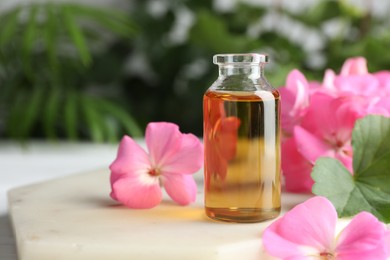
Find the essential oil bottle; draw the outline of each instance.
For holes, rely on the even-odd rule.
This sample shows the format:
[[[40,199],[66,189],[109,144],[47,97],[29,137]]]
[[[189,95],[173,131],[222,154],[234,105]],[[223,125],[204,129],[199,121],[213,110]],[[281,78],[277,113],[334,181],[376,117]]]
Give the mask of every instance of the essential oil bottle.
[[[206,92],[203,99],[205,163],[204,170],[205,211],[207,216],[216,220],[241,223],[258,222],[273,218],[279,215],[281,204],[280,159],[280,93],[268,83],[264,76],[264,67],[268,60],[268,55],[249,53],[247,54],[218,54],[213,57],[213,62],[219,66],[219,77]]]

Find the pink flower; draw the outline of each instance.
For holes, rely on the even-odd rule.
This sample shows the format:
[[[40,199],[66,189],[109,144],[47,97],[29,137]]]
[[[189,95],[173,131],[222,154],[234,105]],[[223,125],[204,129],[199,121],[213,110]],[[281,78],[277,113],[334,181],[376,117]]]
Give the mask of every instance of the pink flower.
[[[294,128],[294,136],[296,139],[298,150],[302,153],[305,158],[313,163],[321,156],[326,156],[338,159],[352,172],[352,152],[351,141],[352,133],[356,120],[363,117],[367,114],[366,109],[366,99],[355,96],[335,98],[323,93],[317,93],[312,96],[312,103],[301,125]],[[312,148],[307,144],[311,143]],[[307,142],[304,141],[308,138]]]
[[[374,76],[370,74],[364,75],[357,75],[339,76],[335,78],[334,83],[336,89],[337,89],[340,96],[355,95],[359,95],[367,97],[380,95],[380,90],[379,81]]]
[[[332,70],[327,70],[324,77],[323,86],[326,89],[330,90],[338,96],[342,96],[359,95],[368,97],[380,95],[381,89],[380,83],[378,78],[373,75],[368,73],[367,64],[367,60],[363,57],[358,57],[352,58],[346,60],[343,65],[341,69],[340,75],[336,75]],[[379,79],[381,76],[379,74]]]
[[[288,75],[285,87],[279,89],[283,99],[283,103],[281,117],[283,128],[284,133],[287,135],[291,134],[294,126],[297,124],[299,124],[302,118],[305,114],[309,105],[309,85],[306,79],[302,73],[297,70],[293,70]]]
[[[362,57],[355,58],[351,58],[346,60],[342,67],[340,75],[336,75],[332,70],[326,70],[323,81],[322,88],[318,88],[313,91],[325,92],[336,97],[357,96],[364,96],[367,100],[366,105],[368,114],[377,114],[385,116],[390,116],[390,71],[381,71],[371,74],[368,72],[366,59]]]
[[[281,218],[272,223],[263,233],[263,243],[266,250],[270,255],[283,259],[290,260],[316,259],[351,260],[364,260],[368,259],[383,260],[389,256],[386,243],[386,228],[384,224],[380,222],[371,214],[367,212],[362,212],[356,215],[344,229],[336,235],[337,215],[336,210],[330,202],[326,198],[317,196],[310,199],[303,203],[298,205],[288,212]]]
[[[302,73],[294,69],[287,77],[286,86],[280,89],[283,102],[282,109],[282,129],[284,135],[282,141],[282,168],[287,191],[296,192],[311,192],[312,181],[310,174],[312,168],[319,157],[326,156],[340,160],[353,174],[352,163],[353,152],[351,144],[352,132],[356,120],[370,114],[377,114],[390,117],[390,71],[383,71],[372,74],[368,72],[366,59],[361,57],[346,59],[338,76],[333,70],[326,70],[322,84],[307,81]]]
[[[141,209],[154,207],[160,203],[162,199],[162,192],[160,186],[163,186],[170,197],[176,202],[181,205],[186,205],[194,201],[196,197],[197,187],[192,175],[202,167],[203,161],[203,146],[197,137],[191,134],[182,134],[179,130],[178,126],[171,123],[162,122],[158,123],[149,123],[146,129],[145,141],[149,151],[149,155],[132,139],[128,136],[124,136],[119,147],[117,157],[114,162],[110,165],[111,175],[110,179],[112,191],[110,196],[114,199],[131,208],[136,208]]]
[[[328,93],[332,93],[336,97],[343,97],[358,96],[365,97],[366,100],[365,105],[367,114],[376,114],[386,116],[390,116],[390,71],[381,71],[371,74],[368,72],[366,59],[363,57],[354,57],[346,60],[342,67],[340,75],[336,75],[333,71],[327,70],[324,77],[323,88],[329,90]]]
[[[286,183],[286,190],[292,192],[311,192],[311,188],[313,183],[310,174],[312,168],[318,158],[323,156],[335,158],[339,160],[352,172],[352,151],[351,140],[353,127],[357,119],[366,116],[365,99],[356,96],[335,98],[333,96],[319,92],[311,95],[311,103],[309,108],[301,123],[293,128],[293,136],[283,142],[282,147],[282,168]]]

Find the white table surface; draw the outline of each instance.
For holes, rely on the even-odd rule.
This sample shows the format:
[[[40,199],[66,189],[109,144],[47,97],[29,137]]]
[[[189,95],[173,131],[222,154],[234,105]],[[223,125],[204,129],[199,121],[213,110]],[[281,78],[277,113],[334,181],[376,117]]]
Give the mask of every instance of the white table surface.
[[[16,142],[0,141],[0,260],[17,260],[15,242],[10,225],[7,207],[7,191],[13,188],[33,183],[51,179],[76,173],[89,171],[106,167],[113,161],[116,155],[117,148],[117,144],[68,143],[63,142],[53,143],[34,141],[23,146]]]
[[[77,173],[82,173],[107,168],[116,156],[118,144],[69,143],[65,142],[52,143],[41,141],[34,141],[25,145],[15,142],[0,140],[0,260],[17,260],[16,245],[10,224],[9,216],[7,206],[8,201],[7,196],[7,192],[14,188]],[[302,201],[309,195],[295,195],[297,201]],[[194,177],[198,182],[202,176],[200,171]],[[141,145],[145,146],[144,140],[137,140]]]

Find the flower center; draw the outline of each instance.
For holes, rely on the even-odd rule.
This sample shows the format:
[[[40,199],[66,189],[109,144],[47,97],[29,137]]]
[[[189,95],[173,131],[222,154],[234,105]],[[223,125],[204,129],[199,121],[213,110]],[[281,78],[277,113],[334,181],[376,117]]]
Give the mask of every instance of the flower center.
[[[322,252],[321,254],[320,252],[320,259],[323,260],[334,260],[335,258],[335,256],[331,253],[326,252]]]
[[[157,169],[151,168],[153,169],[149,169],[148,173],[150,176],[154,176],[155,177],[160,175],[161,173],[159,169]]]
[[[342,141],[338,140],[336,142],[336,146],[337,148],[341,148],[345,145],[344,144]]]

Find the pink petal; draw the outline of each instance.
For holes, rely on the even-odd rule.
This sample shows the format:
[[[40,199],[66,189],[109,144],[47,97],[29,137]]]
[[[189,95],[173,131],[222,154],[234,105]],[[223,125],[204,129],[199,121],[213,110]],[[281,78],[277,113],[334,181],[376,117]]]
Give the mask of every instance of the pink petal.
[[[373,74],[378,80],[379,81],[379,85],[384,92],[388,95],[390,94],[390,71],[380,71]]]
[[[281,162],[283,173],[285,180],[285,187],[287,191],[292,192],[296,192],[300,193],[302,192],[306,193],[310,193],[314,182],[311,177],[310,173],[313,165],[308,161],[298,152],[294,138],[289,138],[282,143]]]
[[[349,97],[334,97],[325,93],[318,93],[318,92],[312,95],[312,101],[307,113],[302,122],[302,127],[315,136],[329,143],[332,147],[337,148],[342,146],[350,141],[353,128],[356,120],[367,114],[367,103],[364,98],[355,96]]]
[[[279,89],[283,102],[281,117],[283,128],[284,131],[288,133],[292,130],[293,126],[297,124],[305,113],[309,104],[309,86],[307,81],[303,74],[297,70],[292,70],[289,74],[287,78],[286,86]]]
[[[306,115],[305,116],[302,121],[302,127],[313,134],[317,136],[324,136],[336,132],[335,127],[335,120],[334,115],[335,111],[330,111],[330,106],[335,97],[329,94],[320,92],[315,92],[311,97],[311,102]]]
[[[382,115],[386,117],[390,117],[390,93],[386,96],[380,97],[376,100],[371,100],[369,108],[367,109],[367,113],[370,114]]]
[[[340,75],[363,75],[368,73],[367,64],[367,62],[365,58],[363,57],[356,57],[354,58],[350,58],[345,61],[342,67]]]
[[[378,95],[378,91],[381,91],[378,79],[373,76],[374,75],[368,74],[363,75],[358,75],[340,76],[336,77],[334,83],[336,88],[340,91],[349,92],[350,95],[375,96]]]
[[[144,171],[150,168],[150,164],[148,155],[146,153],[133,139],[128,136],[124,136],[121,141],[118,150],[117,157],[114,161],[110,166],[111,173],[110,177],[111,189],[114,190],[113,185],[119,178],[125,177],[125,175],[132,174],[140,171]],[[117,200],[115,192],[111,192],[111,197],[116,200]]]
[[[279,226],[279,234],[286,239],[295,243],[316,248],[321,252],[326,251],[331,247],[334,236],[337,219],[337,214],[335,209],[331,202],[324,197],[316,196],[296,206],[285,215]],[[298,237],[297,234],[301,234]]]
[[[178,126],[172,123],[159,122],[161,123],[149,123],[146,130],[146,137],[145,137],[148,148],[150,152],[152,163],[154,167],[160,169],[161,171],[173,173],[192,174],[201,168],[203,164],[203,146],[197,137],[191,134],[182,134],[179,130]]]
[[[334,157],[334,153],[328,143],[307,131],[307,130],[297,125],[294,129],[294,136],[298,151],[302,154],[305,159],[314,164],[317,159],[322,156]]]
[[[326,89],[333,91],[335,90],[334,81],[334,80],[336,77],[336,75],[334,71],[330,69],[327,69],[325,72],[324,78],[323,81],[323,87]]]
[[[318,91],[322,88],[322,83],[317,81],[308,81],[309,93],[312,93]]]
[[[267,253],[273,256],[283,259],[299,259],[306,260],[304,252],[300,249],[300,245],[292,242],[278,234],[280,223],[283,219],[279,219],[274,222],[263,232],[262,239],[263,245]]]
[[[128,175],[115,181],[112,186],[113,186],[112,197],[116,200],[120,202],[128,207],[136,209],[147,209],[152,208],[156,206],[161,202],[162,196],[162,192],[159,186],[159,181],[157,177],[148,176],[146,172],[144,175]]]
[[[287,78],[287,88],[291,91],[294,96],[293,104],[292,110],[294,111],[298,111],[308,106],[309,104],[309,86],[307,81],[305,77],[301,72],[297,70],[292,70],[289,74]]]
[[[336,132],[335,136],[338,142],[346,143],[350,141],[352,137],[352,133],[356,120],[363,117],[367,114],[367,104],[366,100],[360,97],[353,96],[351,97],[339,98],[334,100],[331,104],[330,110],[335,111],[335,120],[336,118],[335,126]]]
[[[355,96],[349,97],[338,97],[336,98],[324,93],[316,93],[312,95],[312,102],[306,115],[302,123],[302,127],[297,126],[294,130],[294,136],[298,151],[308,160],[313,163],[322,155],[339,159],[352,173],[352,147],[350,146],[353,128],[357,119],[362,117],[367,114],[367,103],[364,98]]]
[[[169,156],[172,154],[176,153],[180,146],[181,138],[181,134],[177,125],[172,123],[162,122],[152,122],[147,125],[145,136],[146,143],[150,154],[151,159],[151,163],[158,168],[161,166],[161,162],[163,161],[165,157]]]
[[[119,146],[118,150],[117,157],[114,161],[110,166],[110,170],[115,174],[124,174],[129,172],[136,171],[139,169],[145,169],[150,167],[149,157],[145,151],[129,136],[125,135],[122,139]]]
[[[390,230],[387,230],[385,237],[385,243],[387,250],[387,256],[390,257]]]
[[[274,256],[286,259],[293,257],[299,257],[303,255],[311,255],[315,253],[319,255],[322,252],[328,252],[332,245],[337,219],[337,214],[332,204],[326,198],[317,196],[310,199],[296,206],[277,221],[273,223],[264,231],[263,238],[263,243],[268,253]]]
[[[166,156],[163,162],[160,163],[164,165],[162,165],[161,170],[164,172],[176,173],[187,174],[192,174],[199,170],[202,167],[204,159],[203,150],[203,146],[199,139],[195,136],[191,134],[182,134],[180,140],[180,144],[176,151],[168,156]]]
[[[163,174],[163,184],[169,196],[176,202],[181,205],[187,205],[192,202],[194,202],[196,198],[197,188],[195,181],[191,175],[175,174]]]
[[[385,243],[386,228],[383,223],[379,222],[373,215],[367,212],[362,212],[355,216],[345,229],[341,233],[338,239],[336,249],[337,259],[344,260],[361,260],[366,259],[385,260],[387,257],[387,253]]]

